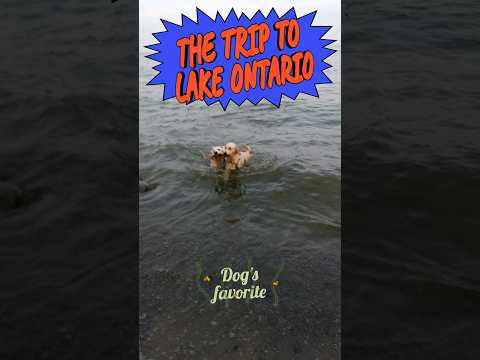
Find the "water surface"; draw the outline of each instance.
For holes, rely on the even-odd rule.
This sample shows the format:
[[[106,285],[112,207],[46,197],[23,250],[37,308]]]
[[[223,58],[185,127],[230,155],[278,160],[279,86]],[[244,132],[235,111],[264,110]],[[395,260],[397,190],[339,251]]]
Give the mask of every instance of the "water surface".
[[[340,92],[338,66],[328,71],[335,84],[318,86],[320,98],[301,96],[295,101],[284,99],[280,109],[264,101],[258,105],[229,106],[226,112],[217,104],[209,107],[202,103],[183,106],[174,100],[162,101],[162,87],[144,85],[154,73],[148,60],[140,61],[140,176],[154,186],[153,190],[140,194],[140,314],[142,354],[149,359],[190,357],[195,358],[290,359],[294,357],[332,359],[338,357],[340,270]],[[269,290],[267,298],[261,301],[211,305],[198,289],[194,277],[197,271],[212,274],[217,284],[219,271],[224,266],[245,270],[250,263],[260,272],[261,281]],[[222,173],[209,168],[209,162],[202,157],[211,146],[229,142],[250,145],[255,152],[251,164],[226,181]],[[279,305],[275,307],[269,283],[280,270]],[[203,285],[210,295],[214,288]]]

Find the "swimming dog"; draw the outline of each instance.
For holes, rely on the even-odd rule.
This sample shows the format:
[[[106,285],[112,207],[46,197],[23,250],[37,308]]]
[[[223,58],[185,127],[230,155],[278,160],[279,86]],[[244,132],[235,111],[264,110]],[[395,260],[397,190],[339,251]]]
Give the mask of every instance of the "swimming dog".
[[[234,170],[239,169],[243,167],[248,163],[252,156],[252,151],[249,145],[245,145],[245,147],[242,151],[235,143],[228,143],[224,146],[226,150],[226,154],[225,169],[228,170]]]
[[[210,165],[212,168],[221,169],[225,169],[226,150],[225,146],[213,146],[210,151],[208,156],[210,160]]]

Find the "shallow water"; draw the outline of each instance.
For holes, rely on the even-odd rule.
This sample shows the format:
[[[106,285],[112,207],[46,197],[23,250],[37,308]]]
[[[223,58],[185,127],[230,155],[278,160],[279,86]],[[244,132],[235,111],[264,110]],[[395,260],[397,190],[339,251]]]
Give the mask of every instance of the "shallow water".
[[[318,86],[320,98],[301,96],[295,101],[284,99],[280,108],[265,102],[258,105],[229,106],[225,112],[217,104],[209,107],[202,103],[183,106],[172,100],[163,102],[161,86],[144,86],[154,73],[149,60],[140,59],[140,177],[154,186],[153,190],[140,194],[140,329],[143,356],[147,358],[176,358],[190,355],[211,358],[236,358],[287,358],[300,354],[307,358],[336,358],[339,354],[338,347],[340,292],[340,88],[338,59],[336,54],[332,57],[334,68],[328,70],[335,84]],[[261,282],[268,285],[276,272],[280,270],[279,306],[274,307],[272,294],[262,301],[224,305],[210,305],[192,279],[198,271],[216,276],[224,265],[239,270],[245,270],[248,262],[260,271]],[[209,168],[209,162],[202,157],[212,145],[223,144],[229,141],[251,145],[254,155],[250,165],[228,180],[219,172]],[[279,331],[288,331],[290,340],[276,345]],[[232,322],[240,329],[231,332]]]

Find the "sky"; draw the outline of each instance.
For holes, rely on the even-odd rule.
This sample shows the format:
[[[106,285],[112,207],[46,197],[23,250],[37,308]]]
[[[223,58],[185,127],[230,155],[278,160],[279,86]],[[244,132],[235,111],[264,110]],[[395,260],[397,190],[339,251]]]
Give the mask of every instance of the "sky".
[[[156,41],[151,33],[165,30],[159,19],[161,18],[176,23],[181,23],[181,13],[195,20],[196,20],[196,6],[210,16],[214,18],[217,11],[225,18],[233,7],[238,16],[242,11],[249,17],[254,15],[256,11],[260,9],[266,16],[273,6],[280,16],[294,6],[298,17],[316,10],[317,14],[313,24],[317,25],[332,26],[332,28],[327,34],[327,38],[338,40],[338,42],[328,47],[339,50],[339,45],[341,33],[341,0],[185,0],[179,1],[171,0],[169,4],[164,0],[140,0],[139,4],[140,22],[140,50],[146,45],[151,44]]]

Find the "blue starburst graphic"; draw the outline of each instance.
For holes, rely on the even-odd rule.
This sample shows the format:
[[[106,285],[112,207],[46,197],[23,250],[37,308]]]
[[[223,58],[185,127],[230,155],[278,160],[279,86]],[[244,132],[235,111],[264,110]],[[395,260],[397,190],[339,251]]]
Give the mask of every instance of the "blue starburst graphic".
[[[313,26],[312,23],[316,15],[316,11],[298,18],[293,7],[280,18],[273,7],[266,18],[259,9],[251,19],[242,13],[238,18],[233,8],[225,19],[217,12],[216,17],[213,19],[197,8],[197,22],[182,14],[182,24],[179,25],[165,20],[161,20],[167,31],[159,32],[152,34],[158,42],[145,47],[155,52],[145,57],[160,63],[153,67],[159,73],[146,85],[164,85],[163,92],[163,100],[171,99],[176,97],[177,73],[195,70],[199,72],[201,68],[206,71],[210,71],[219,66],[223,67],[222,82],[218,85],[223,88],[223,95],[216,97],[205,96],[204,100],[207,105],[212,105],[218,101],[225,110],[231,101],[239,106],[247,100],[256,105],[264,98],[279,108],[283,95],[295,100],[300,93],[318,97],[317,84],[327,84],[332,82],[323,71],[331,67],[325,60],[336,51],[326,47],[336,41],[322,38],[331,28],[331,26]],[[296,53],[309,51],[313,56],[313,72],[310,78],[297,83],[287,82],[285,84],[262,88],[258,86],[238,92],[232,90],[230,84],[233,68],[236,63],[244,67],[247,63],[251,65],[254,60],[270,59],[274,57],[280,58],[283,54],[291,57]],[[222,31],[240,26],[246,28],[253,24],[266,23],[270,30],[270,36],[264,47],[264,52],[253,56],[242,56],[238,59],[232,56],[228,59],[224,56],[225,48],[225,42],[221,37]],[[209,63],[197,64],[193,67],[185,69],[180,66],[180,52],[176,41],[194,34],[205,34],[209,32],[215,32],[215,50],[217,54],[215,60]],[[280,50],[278,44],[278,33],[273,29],[276,22],[286,19],[295,19],[299,26],[299,36],[298,45],[292,48],[286,46]],[[250,44],[250,37],[245,44],[246,49]],[[186,81],[180,87],[186,89]],[[261,82],[258,74],[257,83]]]

